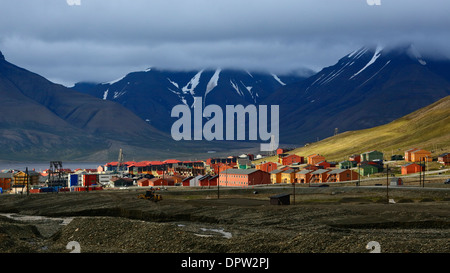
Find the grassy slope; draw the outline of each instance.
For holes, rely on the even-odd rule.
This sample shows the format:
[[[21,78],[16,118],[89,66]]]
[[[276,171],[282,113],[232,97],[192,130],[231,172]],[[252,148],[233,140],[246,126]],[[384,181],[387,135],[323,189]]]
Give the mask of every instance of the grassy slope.
[[[435,103],[412,113],[388,124],[368,129],[356,131],[349,131],[291,151],[290,154],[295,154],[303,156],[307,156],[314,153],[318,153],[325,156],[328,161],[338,161],[347,160],[350,155],[373,150],[383,151],[385,155],[385,159],[390,159],[391,154],[399,154],[404,155],[404,151],[410,148],[416,147],[426,149],[432,152],[434,156],[450,151],[450,95]],[[262,159],[264,161],[276,161],[276,157]]]

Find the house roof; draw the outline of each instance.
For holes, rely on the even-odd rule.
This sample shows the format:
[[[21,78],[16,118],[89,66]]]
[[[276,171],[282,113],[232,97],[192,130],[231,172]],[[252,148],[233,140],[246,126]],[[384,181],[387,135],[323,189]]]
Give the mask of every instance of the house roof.
[[[319,169],[311,173],[314,174],[320,174],[325,173],[331,171],[328,169]]]
[[[330,171],[329,174],[337,174],[347,171],[346,169],[337,169]]]
[[[240,174],[247,175],[261,170],[255,169],[228,169],[219,173],[222,174],[222,173],[229,174]]]
[[[285,173],[294,173],[297,171],[293,169],[289,169],[282,172]]]
[[[305,170],[302,170],[296,173],[301,174],[307,174],[313,172],[313,170],[303,169]]]
[[[274,170],[269,173],[271,174],[275,174],[280,173],[285,171],[283,170]]]

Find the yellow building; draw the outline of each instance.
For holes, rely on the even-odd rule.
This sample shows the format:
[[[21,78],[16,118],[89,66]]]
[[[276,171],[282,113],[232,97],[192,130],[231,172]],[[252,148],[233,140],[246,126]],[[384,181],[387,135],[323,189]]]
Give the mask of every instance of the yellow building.
[[[295,173],[298,171],[293,169],[289,169],[284,171],[281,174],[281,183],[295,183]]]
[[[32,171],[28,171],[28,177],[26,172],[21,171],[16,173],[13,176],[13,181],[11,190],[14,193],[26,192],[28,183],[29,183],[31,190],[31,186],[40,184],[39,183],[39,178],[40,174],[36,172]]]
[[[281,175],[283,171],[284,170],[274,170],[270,172],[270,179],[272,184],[282,183],[281,182]]]

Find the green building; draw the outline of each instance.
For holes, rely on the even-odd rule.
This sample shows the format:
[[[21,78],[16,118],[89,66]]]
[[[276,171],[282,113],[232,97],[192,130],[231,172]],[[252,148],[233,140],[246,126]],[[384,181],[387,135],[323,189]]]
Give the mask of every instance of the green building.
[[[383,161],[384,157],[383,153],[375,150],[367,152],[361,154],[361,162],[366,161],[370,161],[379,160]]]
[[[346,160],[339,163],[339,169],[350,169],[356,167],[357,167],[357,162],[355,161]]]
[[[365,176],[372,174],[378,173],[379,171],[379,167],[372,165],[368,164],[364,164],[359,167],[358,170],[360,174],[360,175]]]

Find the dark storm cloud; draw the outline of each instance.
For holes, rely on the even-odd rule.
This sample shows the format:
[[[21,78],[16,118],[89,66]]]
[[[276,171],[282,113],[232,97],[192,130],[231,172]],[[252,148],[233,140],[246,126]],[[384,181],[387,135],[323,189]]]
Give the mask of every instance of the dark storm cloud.
[[[308,67],[316,70],[335,63],[340,57],[366,44],[388,45],[403,42],[413,42],[423,52],[435,52],[448,50],[450,20],[448,15],[450,1],[444,0],[418,1],[408,0],[381,0],[381,6],[369,6],[366,0],[277,0],[131,0],[81,0],[79,6],[71,6],[64,0],[1,0],[0,19],[0,48],[8,60],[45,76],[55,81],[67,84],[82,80],[109,81],[131,71],[144,69],[150,66],[173,69],[187,69],[205,67],[239,67],[249,69],[263,69],[278,73],[302,67]]]

